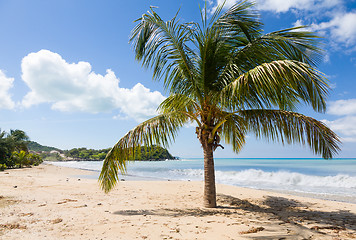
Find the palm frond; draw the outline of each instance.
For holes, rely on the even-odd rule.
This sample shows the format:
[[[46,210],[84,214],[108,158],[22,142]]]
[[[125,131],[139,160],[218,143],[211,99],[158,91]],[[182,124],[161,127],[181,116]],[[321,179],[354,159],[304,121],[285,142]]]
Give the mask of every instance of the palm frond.
[[[258,138],[264,137],[273,141],[280,140],[283,144],[286,143],[290,144],[297,143],[309,146],[315,154],[319,154],[326,159],[332,158],[340,149],[339,147],[340,143],[338,136],[323,123],[315,119],[298,113],[280,110],[266,110],[244,110],[239,113],[245,120],[249,130],[255,133]]]
[[[208,96],[211,91],[219,91],[220,82],[219,75],[233,57],[237,49],[236,42],[240,41],[245,45],[259,34],[261,23],[259,22],[258,15],[252,10],[249,8],[253,5],[246,1],[241,1],[228,10],[226,13],[221,14],[222,5],[218,6],[211,18],[210,23],[206,25],[206,20],[203,21],[203,27],[197,28],[193,35],[197,44],[198,52],[197,66],[199,66],[197,73],[197,79],[204,94]]]
[[[157,145],[164,146],[168,146],[170,142],[174,140],[178,130],[187,122],[187,116],[178,112],[172,112],[168,113],[164,113],[148,120],[142,123],[130,131],[116,143],[112,149],[108,153],[104,161],[101,173],[100,172],[99,181],[102,189],[106,192],[110,191],[114,187],[118,180],[118,174],[120,170],[122,174],[126,172],[126,164],[129,159],[134,159],[135,150],[143,145],[146,146]]]
[[[176,112],[182,113],[183,114],[187,116],[190,120],[191,121],[195,121],[201,127],[201,123],[199,119],[199,116],[202,111],[200,104],[193,99],[185,95],[181,94],[174,94],[172,95],[171,95],[162,102],[158,108],[159,111],[163,113]]]
[[[273,32],[267,34],[255,39],[250,43],[242,48],[237,53],[234,60],[235,64],[246,63],[242,66],[247,70],[264,63],[276,60],[285,60],[283,59],[293,60],[309,64],[315,66],[320,61],[323,51],[318,47],[319,43],[319,37],[311,32],[301,30],[302,27],[296,27]]]
[[[226,113],[226,117],[224,119],[224,125],[223,123],[222,128],[221,135],[223,136],[225,143],[233,145],[232,146],[232,148],[235,153],[239,153],[240,149],[241,150],[245,143],[245,137],[247,130],[245,120],[236,114],[234,114]]]
[[[130,42],[133,42],[137,60],[140,60],[144,66],[153,68],[153,78],[158,79],[164,77],[164,83],[165,87],[173,91],[182,92],[195,85],[193,74],[195,73],[194,56],[194,51],[190,49],[186,42],[191,40],[191,34],[192,32],[186,24],[179,24],[177,16],[173,17],[170,21],[164,22],[152,8],[151,11],[144,15],[138,20],[138,23],[131,33]],[[187,84],[182,84],[181,82],[185,82]]]
[[[243,38],[243,43],[254,41],[252,40],[261,34],[261,27],[263,24],[259,21],[260,17],[256,10],[253,9],[254,3],[247,1],[240,1],[234,5],[217,19],[216,21],[212,23],[212,28],[219,28],[219,30],[223,35],[223,41],[236,46]]]
[[[256,37],[251,41],[244,41],[236,42],[233,47],[235,50],[233,54],[227,55],[230,58],[219,75],[217,83],[220,84],[220,87],[225,85],[231,81],[231,79],[236,78],[240,75],[262,64],[271,62],[277,60],[294,60],[314,66],[320,61],[323,51],[318,46],[319,37],[313,33],[299,30],[303,27],[295,27],[297,28],[292,28],[274,32],[261,36]],[[237,39],[234,36],[233,39]]]
[[[307,64],[290,60],[280,60],[260,65],[242,75],[225,87],[219,94],[224,106],[229,109],[268,108],[277,107],[284,110],[291,110],[295,108],[295,105],[301,101],[312,106],[315,111],[321,112],[325,111],[326,105],[325,100],[328,93],[328,86],[325,79],[319,71]]]

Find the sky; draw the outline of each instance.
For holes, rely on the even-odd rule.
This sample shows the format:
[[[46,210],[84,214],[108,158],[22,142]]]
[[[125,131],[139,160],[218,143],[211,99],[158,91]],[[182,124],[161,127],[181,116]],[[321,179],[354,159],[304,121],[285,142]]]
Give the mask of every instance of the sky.
[[[204,6],[205,1],[197,0],[133,0],[129,1],[69,0],[0,0],[0,28],[2,32],[0,42],[0,130],[20,129],[25,131],[32,140],[44,145],[67,149],[82,147],[98,149],[111,147],[127,132],[141,122],[155,115],[157,106],[168,95],[161,82],[152,80],[152,70],[143,68],[135,59],[132,45],[129,41],[130,32],[135,26],[135,21],[152,6],[158,7],[156,10],[163,19],[170,20],[180,8],[179,17],[181,22],[200,21],[199,6]],[[341,151],[336,157],[356,158],[356,0],[256,0],[255,7],[260,13],[265,33],[301,25],[307,25],[309,30],[317,32],[322,38],[322,46],[325,50],[323,58],[317,68],[329,78],[331,88],[327,103],[328,108],[325,114],[315,113],[310,107],[300,106],[298,111],[322,121],[339,135],[342,141]],[[308,147],[267,142],[257,138],[250,134],[244,148],[237,156],[225,143],[225,150],[219,149],[215,152],[215,157],[282,157],[316,157]],[[202,150],[196,137],[194,127],[187,126],[182,128],[176,140],[168,149],[173,155],[181,157],[203,157]],[[222,0],[209,0],[206,4],[210,14]],[[225,10],[238,1],[227,0],[225,4]]]

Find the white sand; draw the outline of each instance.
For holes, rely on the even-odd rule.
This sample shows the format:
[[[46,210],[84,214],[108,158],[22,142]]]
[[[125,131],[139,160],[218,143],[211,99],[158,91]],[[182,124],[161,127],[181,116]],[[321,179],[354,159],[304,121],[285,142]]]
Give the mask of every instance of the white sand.
[[[217,185],[219,207],[215,209],[202,208],[203,182],[164,181],[121,181],[116,188],[108,194],[102,193],[96,179],[78,179],[78,175],[92,174],[91,172],[49,165],[42,165],[38,167],[25,169],[9,170],[0,173],[0,239],[145,239],[285,239],[356,239],[356,205],[352,204],[307,198],[223,185]],[[245,232],[254,229],[256,233]]]

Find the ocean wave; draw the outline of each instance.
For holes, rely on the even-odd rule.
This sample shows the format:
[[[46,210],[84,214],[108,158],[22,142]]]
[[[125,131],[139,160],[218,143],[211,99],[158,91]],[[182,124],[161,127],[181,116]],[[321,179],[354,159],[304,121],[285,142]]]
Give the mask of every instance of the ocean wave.
[[[218,183],[246,187],[260,189],[283,191],[289,191],[320,194],[327,194],[356,197],[356,175],[340,174],[325,176],[311,175],[289,171],[265,171],[258,169],[251,168],[251,169],[231,171],[223,171],[219,170],[215,171],[216,181]],[[137,162],[128,168],[128,174],[133,176],[144,177],[148,177],[158,179],[185,180],[202,181],[204,177],[204,170],[200,169],[188,168],[177,169],[179,165],[172,161],[166,165],[161,162]],[[102,162],[53,162],[54,165],[85,169],[89,170],[100,171],[102,166]],[[191,159],[182,159],[185,161]]]
[[[309,175],[293,172],[283,171],[269,172],[253,169],[247,169],[249,170],[237,171],[216,171],[216,178],[218,182],[230,184],[265,186],[267,185],[290,186],[315,187],[347,188],[356,189],[356,177],[343,174],[339,174],[334,176],[319,176]],[[202,179],[204,171],[200,169],[178,169],[169,171],[171,175],[176,177],[180,175],[184,179],[190,178],[195,179]]]

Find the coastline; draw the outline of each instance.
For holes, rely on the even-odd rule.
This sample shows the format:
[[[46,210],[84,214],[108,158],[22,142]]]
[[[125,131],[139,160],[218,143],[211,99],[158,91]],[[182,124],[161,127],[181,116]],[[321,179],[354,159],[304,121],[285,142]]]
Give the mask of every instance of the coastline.
[[[223,183],[219,183],[221,184],[245,188],[279,193],[310,198],[314,198],[324,200],[343,202],[356,204],[356,199],[354,195],[343,195],[327,192],[321,193],[309,191],[301,191],[286,189],[278,189],[274,188],[262,187],[257,185],[253,186],[241,186],[237,184],[232,184],[228,182]],[[119,172],[119,179],[123,179],[126,181],[202,181],[195,179],[177,179],[171,178],[167,175],[164,177],[160,177],[146,176],[131,174],[121,175]],[[93,169],[84,166],[80,167],[76,164],[71,166],[59,164],[59,165],[55,163],[64,163],[62,162],[44,162],[44,164],[52,164],[56,166],[65,167],[69,167],[89,171],[96,173],[86,176],[82,176],[80,177],[98,179],[101,170]],[[301,160],[298,158],[292,158],[296,160]],[[69,161],[72,162],[77,163],[77,161]],[[85,161],[81,161],[80,163],[85,163]],[[218,184],[220,180],[216,179]],[[102,162],[101,160],[97,162]]]
[[[121,181],[111,193],[105,194],[100,190],[97,180],[83,177],[88,175],[92,176],[94,172],[45,164],[32,168],[8,170],[0,173],[0,213],[0,239],[168,239],[296,239],[356,239],[356,204],[316,199],[274,192],[217,184],[217,190],[219,207],[215,209],[202,208],[203,182],[190,181]]]

